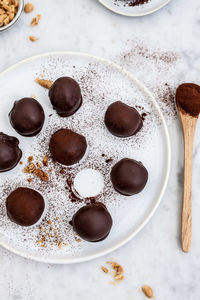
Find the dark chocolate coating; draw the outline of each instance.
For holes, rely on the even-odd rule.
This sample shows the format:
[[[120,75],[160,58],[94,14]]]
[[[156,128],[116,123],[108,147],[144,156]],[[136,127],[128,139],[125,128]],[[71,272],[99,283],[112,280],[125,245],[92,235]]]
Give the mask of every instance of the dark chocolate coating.
[[[71,130],[67,129],[60,129],[52,135],[49,145],[50,152],[54,160],[64,165],[70,166],[79,162],[83,157],[86,151],[87,147],[87,143],[85,137]]]
[[[136,194],[142,191],[144,188],[147,182],[148,178],[148,172],[146,168],[144,167],[142,163],[132,159],[124,158],[114,165],[114,166],[111,171],[111,179],[113,186],[119,193],[124,195],[129,196]]]
[[[1,132],[0,133],[0,172],[4,172],[13,169],[17,164],[21,158],[22,154],[22,152],[18,145],[19,145],[19,142],[17,138],[10,136],[7,135]]]
[[[44,200],[40,193],[34,190],[29,188],[20,187],[15,190],[7,197],[6,204],[7,214],[11,221],[19,225],[24,226],[30,226],[36,223],[41,217],[44,210],[45,204]]]
[[[87,241],[92,242],[97,242],[102,240],[106,238],[110,232],[112,225],[112,218],[109,212],[105,206],[101,203],[95,203],[84,206],[77,211],[73,217],[72,222],[73,228],[81,238]]]
[[[49,96],[51,103],[53,107],[61,117],[67,117],[73,115],[80,107],[82,103],[82,97],[80,87],[78,83],[73,79],[69,77],[60,77],[54,82],[49,91]]]
[[[29,137],[37,135],[41,130],[43,126],[45,118],[44,111],[42,107],[38,101],[32,98],[22,98],[21,100],[17,101],[14,102],[14,105],[12,109],[9,114],[9,116],[10,122],[12,126],[20,135]]]
[[[105,114],[105,119],[104,119],[107,129],[114,135],[118,137],[127,137],[131,136],[135,134],[142,128],[143,124],[142,118],[138,112],[135,108],[131,107],[124,103],[120,101],[119,101],[112,103],[108,108]]]

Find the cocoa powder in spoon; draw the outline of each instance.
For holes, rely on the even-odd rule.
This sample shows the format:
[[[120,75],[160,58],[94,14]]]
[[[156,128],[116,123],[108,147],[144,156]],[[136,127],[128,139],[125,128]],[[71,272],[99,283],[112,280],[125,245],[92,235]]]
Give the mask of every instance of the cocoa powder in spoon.
[[[190,83],[184,83],[177,88],[176,95],[176,103],[183,113],[191,115],[193,117],[198,117],[200,113],[200,86],[196,84]]]

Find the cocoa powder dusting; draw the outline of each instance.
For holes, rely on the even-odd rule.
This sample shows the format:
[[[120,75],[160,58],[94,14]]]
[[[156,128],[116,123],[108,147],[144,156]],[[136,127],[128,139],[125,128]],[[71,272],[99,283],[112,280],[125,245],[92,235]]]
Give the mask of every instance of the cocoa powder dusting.
[[[200,112],[200,86],[196,84],[190,83],[184,83],[177,88],[176,95],[176,102],[177,106],[181,109],[181,111],[194,117],[198,117],[198,116]]]
[[[149,0],[136,0],[134,1],[133,1],[129,3],[128,2],[128,6],[136,6],[144,4],[149,2]]]
[[[128,6],[132,7],[142,5],[147,3],[151,1],[149,0],[135,0],[129,1],[131,0],[127,1],[129,0],[126,1],[122,0],[115,0],[115,3],[114,4],[118,6],[122,5],[124,6]]]
[[[76,203],[75,202],[79,203],[84,201],[86,205],[87,204],[88,204],[96,202],[96,197],[91,197],[83,199],[79,197],[75,191],[74,192],[73,183],[73,179],[74,179],[71,174],[68,174],[67,180],[67,184],[66,188],[69,192],[69,198],[72,203]],[[63,172],[61,172],[63,169],[61,169],[60,173],[61,174],[63,174]]]
[[[144,83],[146,87],[150,90],[158,103],[165,118],[168,124],[177,117],[177,112],[175,102],[175,98],[176,88],[178,83],[177,76],[178,69],[182,62],[181,58],[178,54],[174,52],[169,50],[165,50],[155,47],[153,44],[144,42],[144,41],[137,38],[132,39],[134,40],[127,40],[125,44],[124,49],[120,54],[116,54],[116,56],[114,60],[124,68],[135,75],[139,79]],[[148,112],[142,110],[141,115],[145,120],[148,116]],[[147,116],[146,116],[142,113],[147,113]]]

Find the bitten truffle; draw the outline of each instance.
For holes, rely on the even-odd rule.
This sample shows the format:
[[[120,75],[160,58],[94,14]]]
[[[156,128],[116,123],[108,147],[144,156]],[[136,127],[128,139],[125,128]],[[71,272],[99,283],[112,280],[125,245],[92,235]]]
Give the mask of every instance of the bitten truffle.
[[[54,160],[64,165],[70,166],[79,162],[83,157],[86,151],[87,147],[87,143],[85,137],[71,130],[67,129],[60,129],[53,134],[50,140],[49,147],[53,160]]]
[[[73,217],[72,222],[73,228],[76,233],[83,239],[90,242],[97,242],[102,240],[106,238],[110,232],[112,225],[112,218],[106,207],[101,203],[94,203],[85,206],[81,208],[77,211]]]
[[[10,122],[12,126],[20,135],[29,137],[37,135],[41,130],[43,126],[45,118],[45,115],[42,107],[38,101],[32,98],[22,98],[21,100],[17,101],[14,102],[14,105],[12,109],[9,114],[9,116]]]
[[[0,133],[0,172],[4,172],[13,169],[17,164],[21,158],[22,154],[22,152],[18,145],[19,145],[19,142],[17,138],[10,136],[7,135],[1,132]]]
[[[108,108],[105,114],[105,119],[104,119],[107,129],[115,136],[123,138],[131,136],[135,134],[142,128],[143,124],[142,118],[138,112],[135,108],[131,107],[124,103],[120,101],[119,101],[112,103]]]
[[[73,79],[69,77],[60,77],[54,82],[49,91],[49,96],[51,103],[53,107],[61,117],[67,117],[73,115],[80,107],[82,103],[82,97],[80,87],[78,83]]]
[[[34,190],[29,188],[20,187],[15,190],[7,197],[6,204],[7,214],[11,221],[19,225],[24,226],[30,226],[36,223],[41,217],[45,207],[45,203],[43,198],[41,194]]]
[[[146,168],[144,167],[142,163],[132,159],[124,158],[114,165],[114,166],[111,171],[111,179],[113,186],[117,192],[118,192],[123,195],[130,196],[138,193],[142,191],[144,188],[147,182],[148,178],[148,172]]]

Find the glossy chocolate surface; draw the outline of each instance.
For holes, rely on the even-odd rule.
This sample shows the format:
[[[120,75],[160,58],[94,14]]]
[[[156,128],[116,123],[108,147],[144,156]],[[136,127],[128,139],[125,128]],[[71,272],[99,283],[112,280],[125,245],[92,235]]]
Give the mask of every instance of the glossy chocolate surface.
[[[43,126],[45,118],[45,115],[42,107],[38,101],[32,98],[22,98],[21,100],[17,101],[14,102],[14,105],[12,109],[9,114],[9,116],[10,122],[12,126],[20,135],[29,137],[37,135],[41,130]]]
[[[101,203],[94,203],[85,206],[81,208],[77,211],[73,217],[72,222],[73,228],[76,233],[83,239],[90,242],[97,242],[102,240],[106,238],[110,232],[112,225],[112,218],[106,207]]]
[[[20,187],[15,190],[7,197],[6,204],[7,214],[11,221],[19,225],[24,226],[30,226],[36,223],[41,217],[44,210],[45,204],[43,197],[36,191],[32,189],[21,187]]]
[[[17,138],[10,136],[7,135],[1,132],[0,133],[0,172],[5,172],[14,168],[17,164],[21,158],[22,154],[22,152],[20,148],[19,147],[19,141]]]
[[[119,101],[112,103],[108,108],[105,114],[105,119],[104,119],[107,129],[114,135],[122,138],[131,136],[135,134],[142,128],[143,124],[142,118],[138,112],[135,108],[131,107],[120,101]]]
[[[85,137],[71,130],[67,129],[60,129],[52,135],[49,145],[50,152],[52,156],[53,160],[54,160],[64,165],[70,166],[71,165],[78,163],[83,157],[86,151],[87,147],[87,143]]]
[[[49,96],[51,103],[53,107],[61,117],[67,117],[73,115],[80,107],[82,103],[82,97],[80,87],[78,83],[73,79],[69,77],[59,77],[53,84],[49,91]]]
[[[124,158],[114,165],[114,166],[111,171],[111,179],[113,186],[115,190],[124,195],[129,196],[136,194],[142,191],[144,188],[147,182],[148,178],[148,172],[146,168],[144,167],[142,163],[132,159]]]

